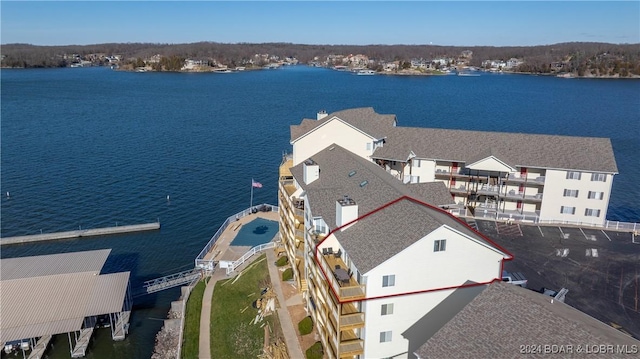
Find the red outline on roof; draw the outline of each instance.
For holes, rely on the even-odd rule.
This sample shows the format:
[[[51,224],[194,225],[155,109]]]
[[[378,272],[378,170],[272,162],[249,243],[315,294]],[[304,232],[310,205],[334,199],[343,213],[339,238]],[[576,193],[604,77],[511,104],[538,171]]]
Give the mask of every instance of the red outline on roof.
[[[323,274],[332,292],[336,299],[340,304],[401,296],[408,295],[432,292],[436,291],[454,289],[478,286],[490,284],[496,281],[501,281],[502,273],[505,261],[514,260],[514,255],[478,231],[471,227],[465,222],[440,208],[421,201],[406,195],[404,195],[379,207],[370,212],[363,215],[329,232],[327,236],[315,246],[314,257],[317,266]],[[320,263],[319,254],[319,246],[334,233],[358,221],[376,213],[403,200],[408,200],[415,203],[440,212],[448,216],[467,228],[491,245],[509,257],[501,259],[499,272],[497,277],[487,282],[466,284],[455,286],[445,287],[385,295],[373,297],[365,297],[364,299],[346,300],[342,300],[332,285],[327,274]]]

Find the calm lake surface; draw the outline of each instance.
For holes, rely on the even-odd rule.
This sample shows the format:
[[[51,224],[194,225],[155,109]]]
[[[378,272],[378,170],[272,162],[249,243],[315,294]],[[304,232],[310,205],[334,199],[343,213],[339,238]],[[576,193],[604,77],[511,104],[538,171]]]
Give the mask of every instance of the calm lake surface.
[[[130,271],[132,289],[140,288],[143,281],[193,267],[193,260],[226,217],[249,207],[252,177],[264,186],[254,191],[254,203],[277,203],[277,176],[283,152],[290,151],[289,125],[298,124],[302,118],[314,118],[318,110],[336,111],[348,108],[371,106],[379,113],[396,114],[400,126],[411,126],[604,137],[611,138],[620,174],[615,177],[608,219],[640,223],[640,80],[566,79],[539,76],[486,74],[476,77],[441,76],[419,77],[383,76],[361,76],[324,69],[296,66],[282,69],[223,74],[148,73],[119,72],[104,68],[6,70],[1,71],[1,193],[5,194],[1,197],[1,237],[159,221],[163,229],[149,233],[78,240],[67,240],[2,247],[2,258],[108,248],[113,249],[104,272]],[[161,327],[172,300],[179,298],[179,288],[152,295],[136,298],[129,337],[123,342],[111,342],[109,330],[99,330],[86,358],[150,358],[156,333]],[[69,358],[67,337],[58,337],[51,358]]]

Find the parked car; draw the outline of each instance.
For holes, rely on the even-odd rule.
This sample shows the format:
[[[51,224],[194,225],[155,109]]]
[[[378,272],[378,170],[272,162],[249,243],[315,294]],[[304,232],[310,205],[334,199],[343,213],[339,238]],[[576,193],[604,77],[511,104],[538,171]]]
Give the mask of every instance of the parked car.
[[[520,286],[524,288],[526,288],[528,280],[527,280],[523,274],[519,272],[515,272],[511,273],[503,270],[502,274],[502,278],[503,282],[509,283]]]
[[[548,288],[543,287],[538,291],[542,294],[553,298],[561,302],[564,302],[566,294],[568,293],[568,289],[564,288],[563,287],[560,291],[556,291]]]

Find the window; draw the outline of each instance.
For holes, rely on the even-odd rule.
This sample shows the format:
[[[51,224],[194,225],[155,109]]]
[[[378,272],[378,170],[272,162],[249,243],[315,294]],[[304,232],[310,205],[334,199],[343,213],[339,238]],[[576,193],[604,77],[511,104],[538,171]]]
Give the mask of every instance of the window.
[[[387,331],[383,332],[380,332],[380,343],[389,342],[392,340],[392,331]]]
[[[572,171],[568,171],[566,177],[566,179],[573,179],[580,180],[581,178],[581,174],[580,172]]]
[[[606,175],[602,173],[592,173],[591,177],[591,181],[595,181],[606,182]]]
[[[578,190],[576,190],[564,189],[564,193],[563,196],[566,197],[578,197]]]
[[[369,142],[367,142],[366,145],[366,150],[369,151],[371,150],[372,144]]]
[[[446,239],[442,239],[440,240],[435,240],[434,243],[434,252],[445,251],[446,247]]]
[[[393,303],[388,303],[390,304],[383,304],[381,307],[381,314],[382,316],[386,315],[390,315],[393,314]]]
[[[600,213],[600,209],[591,209],[587,208],[586,210],[585,208],[585,216],[588,216],[599,217]]]
[[[413,161],[412,159],[413,165],[413,167],[418,168],[421,166],[421,160],[417,159],[419,160],[414,159]]]
[[[588,193],[588,198],[591,199],[595,199],[602,200],[603,198],[604,192],[600,192],[590,191]]]
[[[387,275],[383,276],[383,287],[390,287],[395,285],[395,275]]]
[[[563,214],[575,214],[575,207],[561,206],[561,211],[559,211]]]

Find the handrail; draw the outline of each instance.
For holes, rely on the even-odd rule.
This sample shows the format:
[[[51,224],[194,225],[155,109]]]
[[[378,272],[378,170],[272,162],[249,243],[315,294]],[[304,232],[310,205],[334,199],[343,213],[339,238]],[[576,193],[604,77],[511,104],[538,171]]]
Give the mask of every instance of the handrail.
[[[276,242],[271,241],[267,243],[256,246],[252,248],[247,252],[239,259],[235,261],[230,263],[226,269],[226,274],[228,275],[233,272],[236,268],[244,263],[248,259],[257,253],[267,249],[275,248]]]

